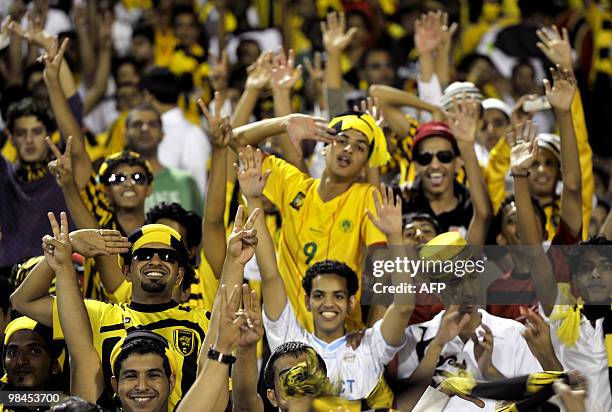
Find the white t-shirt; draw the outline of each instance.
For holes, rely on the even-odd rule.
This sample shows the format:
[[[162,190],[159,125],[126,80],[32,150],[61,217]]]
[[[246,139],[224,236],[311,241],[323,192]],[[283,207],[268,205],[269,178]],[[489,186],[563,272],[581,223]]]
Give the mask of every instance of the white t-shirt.
[[[164,136],[158,147],[158,156],[160,163],[169,168],[176,168],[184,170],[190,173],[195,180],[202,195],[206,194],[207,182],[207,173],[208,161],[212,150],[208,139],[202,129],[189,121],[183,114],[180,108],[176,107],[161,115]]]
[[[273,321],[268,318],[264,307],[263,322],[271,352],[285,342],[296,341],[310,345],[325,361],[328,376],[332,382],[342,382],[342,388],[341,397],[351,400],[357,400],[365,398],[375,388],[383,373],[385,365],[390,362],[403,345],[396,347],[388,345],[384,339],[380,330],[382,319],[375,323],[372,327],[367,329],[359,347],[355,351],[347,344],[346,335],[328,344],[319,339],[313,334],[306,331],[298,322],[291,306],[288,302],[278,320]]]
[[[492,358],[493,364],[505,377],[509,378],[526,375],[543,370],[530,350],[521,333],[524,329],[523,325],[513,320],[499,317],[490,314],[484,310],[480,309],[483,324],[492,330],[494,344]],[[399,353],[398,377],[402,379],[409,378],[416,369],[420,361],[424,357],[427,347],[436,335],[445,311],[442,311],[430,321],[409,326],[406,330],[407,341],[405,346]],[[436,386],[445,378],[444,373],[449,373],[456,376],[465,371],[469,371],[478,380],[485,380],[480,370],[474,355],[474,343],[470,340],[464,343],[458,335],[443,347],[433,378]],[[484,399],[486,408],[480,409],[474,404],[457,397],[452,397],[444,411],[468,411],[493,412],[497,401]],[[482,328],[478,327],[476,331],[477,335]]]
[[[566,370],[578,370],[585,376],[588,382],[588,394],[587,401],[591,403],[588,411],[597,410],[612,411],[612,398],[610,388],[607,353],[604,339],[603,324],[603,318],[596,320],[594,328],[583,314],[579,326],[579,338],[574,346],[569,347],[560,341],[556,333],[564,320],[552,321],[546,317],[547,322],[550,326],[550,333],[553,346],[558,359]],[[556,304],[565,304],[562,292],[558,290]],[[540,313],[545,313],[540,307]]]

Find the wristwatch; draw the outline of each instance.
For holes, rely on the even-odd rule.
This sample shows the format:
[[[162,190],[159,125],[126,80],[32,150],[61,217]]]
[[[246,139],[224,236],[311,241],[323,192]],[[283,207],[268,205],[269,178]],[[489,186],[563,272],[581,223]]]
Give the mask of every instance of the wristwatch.
[[[216,350],[213,347],[209,348],[209,349],[207,357],[212,360],[214,360],[218,362],[230,365],[236,362],[236,357],[232,355],[222,353]]]

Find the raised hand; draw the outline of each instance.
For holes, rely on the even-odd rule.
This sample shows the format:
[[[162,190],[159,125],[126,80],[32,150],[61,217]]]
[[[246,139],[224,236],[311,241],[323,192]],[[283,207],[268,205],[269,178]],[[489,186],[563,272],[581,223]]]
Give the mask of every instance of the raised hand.
[[[525,329],[522,333],[531,351],[538,360],[554,354],[554,350],[550,335],[550,327],[539,314],[535,312],[530,308],[526,309],[520,306],[520,314],[525,317],[526,321],[525,325]]]
[[[304,60],[304,64],[308,73],[310,79],[316,87],[321,88],[323,83],[325,80],[325,71],[322,64],[322,57],[320,52],[315,52],[314,57],[314,63],[308,56]]]
[[[220,289],[219,322],[218,326],[219,328],[216,341],[213,347],[218,351],[227,354],[231,353],[237,346],[241,336],[241,329],[246,323],[246,317],[238,315],[241,299],[241,294],[238,284],[231,291],[227,290],[226,285],[222,284]]]
[[[432,11],[423,14],[415,21],[415,45],[420,54],[430,54],[434,52],[440,44],[442,40],[442,13],[439,9],[438,11]]]
[[[127,238],[122,236],[120,232],[116,230],[100,229],[82,229],[69,233],[69,239],[73,250],[85,257],[106,256],[130,252],[130,244]]]
[[[458,309],[459,305],[454,304],[449,306],[442,319],[441,325],[433,341],[434,342],[442,347],[456,337],[470,320],[469,314],[465,314],[462,316]]]
[[[494,345],[492,331],[485,325],[481,324],[482,329],[477,336],[475,332],[472,338],[474,345],[474,356],[477,361],[479,369],[487,379],[495,375],[494,374],[495,368],[492,361],[492,354]],[[482,336],[482,340],[478,339]]]
[[[543,81],[547,97],[553,109],[557,111],[569,111],[577,88],[576,81],[571,70],[562,69],[560,65],[557,65],[556,68],[550,68],[553,79],[553,83],[552,88],[548,79],[544,79]]]
[[[211,58],[211,72],[210,76],[212,81],[212,85],[215,90],[221,92],[227,90],[229,69],[228,55],[226,50],[223,50],[220,58],[211,50],[209,54]]]
[[[234,164],[240,188],[243,193],[247,198],[260,198],[262,195],[268,178],[272,170],[268,170],[263,176],[261,172],[262,156],[260,149],[254,150],[251,146],[247,146],[244,151],[239,153],[240,165]]]
[[[391,238],[401,243],[402,235],[402,203],[400,195],[394,196],[392,188],[388,187],[382,182],[380,188],[382,201],[379,200],[378,195],[374,190],[373,194],[377,217],[368,209],[367,214],[376,227],[388,236],[391,242]]]
[[[270,73],[270,85],[273,90],[286,89],[291,89],[302,76],[302,66],[298,64],[297,68],[294,67],[295,63],[295,55],[293,49],[290,49],[286,57],[284,51],[282,48],[274,58],[274,63]]]
[[[43,73],[44,80],[48,84],[52,83],[55,84],[59,84],[59,79],[60,69],[66,49],[70,40],[66,37],[62,43],[62,44],[57,53],[53,54],[53,52],[47,52],[43,55],[43,59],[45,66]]]
[[[28,12],[27,14],[28,24],[28,29],[23,28],[20,24],[15,21],[10,21],[8,28],[11,32],[44,49],[48,54],[55,55],[58,46],[57,43],[57,38],[43,31],[44,25],[44,16],[33,16],[33,12]]]
[[[353,110],[360,111],[369,115],[374,119],[376,123],[380,128],[384,127],[385,120],[384,118],[383,111],[379,108],[381,107],[380,102],[378,97],[372,99],[372,97],[368,97],[367,99],[361,101],[360,106],[354,105]]]
[[[453,97],[451,106],[446,114],[449,120],[449,125],[456,139],[460,143],[465,143],[474,144],[476,136],[480,115],[480,105],[473,96],[468,98],[464,92],[460,100],[455,97]]]
[[[97,36],[98,44],[102,45],[106,44],[107,46],[112,40],[112,26],[114,22],[114,16],[111,10],[105,10],[102,14],[102,16],[99,21],[98,30]]]
[[[357,28],[351,28],[346,32],[346,22],[344,13],[340,12],[339,16],[336,12],[327,13],[327,22],[321,22],[321,32],[323,37],[323,41],[326,51],[330,54],[337,54],[342,52],[352,40],[354,36],[357,32]]]
[[[227,250],[227,259],[231,259],[239,264],[244,265],[253,257],[257,243],[257,230],[253,228],[255,222],[260,212],[260,208],[256,208],[247,219],[246,223],[243,222],[244,208],[241,204],[237,211],[234,222],[234,227],[228,239]]]
[[[448,27],[448,13],[442,11],[441,20],[441,25],[440,29],[441,31],[441,36],[440,41],[438,45],[438,49],[442,50],[446,53],[451,47],[452,43],[452,39],[455,33],[458,28],[458,23],[454,22]]]
[[[536,137],[536,127],[533,122],[528,121],[523,123],[514,124],[507,133],[506,137],[511,148],[510,162],[511,172],[516,175],[525,175],[536,160],[538,152],[538,147]]]
[[[573,412],[586,412],[586,399],[588,391],[588,382],[585,376],[576,370],[567,372],[570,378],[569,385],[560,380],[554,381],[553,388],[554,392],[558,395],[565,408],[565,410]]]
[[[60,223],[59,225],[53,212],[49,212],[48,217],[52,230],[53,236],[46,235],[42,238],[44,255],[46,260],[49,265],[56,273],[72,266],[72,249],[69,237],[68,217],[64,211],[60,213]]]
[[[242,295],[243,309],[237,312],[237,316],[245,316],[245,322],[242,326],[238,346],[249,346],[256,345],[257,343],[262,337],[264,333],[264,329],[261,315],[261,311],[259,298],[255,290],[250,290],[248,284],[242,284]]]
[[[573,65],[572,56],[572,51],[567,30],[563,27],[561,35],[554,24],[551,28],[538,29],[536,33],[540,41],[536,43],[537,46],[547,58],[555,64],[566,70],[572,70]]]
[[[247,68],[248,76],[245,84],[245,88],[261,91],[269,86],[271,71],[273,64],[273,56],[272,52],[268,51],[261,54],[258,58],[256,62]]]
[[[74,179],[72,165],[72,158],[71,154],[72,148],[72,136],[68,137],[64,154],[63,155],[49,136],[44,139],[55,157],[48,165],[49,170],[56,179],[58,186],[63,189],[69,188],[72,185],[74,185]]]
[[[288,116],[286,126],[286,131],[298,154],[301,158],[302,152],[301,145],[301,141],[310,139],[327,143],[332,143],[335,138],[335,130],[331,128],[327,127],[327,123],[324,119],[301,114],[292,114]]]
[[[205,117],[208,124],[209,132],[208,134],[210,142],[213,148],[218,149],[222,149],[228,146],[231,141],[232,135],[232,131],[229,117],[221,117],[221,108],[222,104],[220,92],[216,91],[214,95],[214,101],[212,109],[213,113],[211,114],[205,103],[201,98],[197,101],[200,108]]]

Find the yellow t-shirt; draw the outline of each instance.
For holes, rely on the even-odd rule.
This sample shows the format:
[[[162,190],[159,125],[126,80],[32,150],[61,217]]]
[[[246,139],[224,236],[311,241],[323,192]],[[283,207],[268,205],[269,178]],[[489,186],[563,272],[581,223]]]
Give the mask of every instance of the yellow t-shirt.
[[[301,283],[306,270],[315,263],[327,259],[335,260],[348,264],[358,275],[360,280],[367,245],[386,244],[387,238],[373,223],[367,215],[366,210],[376,213],[372,193],[378,189],[368,183],[354,183],[347,191],[325,203],[318,194],[319,179],[314,179],[287,162],[271,155],[265,158],[262,167],[262,172],[272,170],[263,194],[278,207],[282,218],[281,233],[278,248],[278,263],[279,271],[284,281],[288,297],[299,321],[308,331],[313,332],[313,322],[311,313],[307,311],[304,300],[304,293]],[[347,321],[347,330],[363,326],[360,307],[358,305]]]
[[[210,313],[203,310],[194,310],[186,306],[182,306],[172,301],[165,304],[152,305],[134,304],[113,304],[87,299],[85,303],[93,334],[93,344],[100,357],[107,387],[112,392],[109,379],[112,375],[112,365],[110,365],[110,354],[116,343],[130,331],[139,328],[144,328],[159,334],[168,340],[171,348],[177,355],[177,373],[175,386],[169,397],[169,411],[173,411],[176,405],[193,383],[196,377],[198,356],[208,330]],[[53,309],[53,327],[54,339],[63,339],[63,333],[59,320],[56,300],[54,300]]]

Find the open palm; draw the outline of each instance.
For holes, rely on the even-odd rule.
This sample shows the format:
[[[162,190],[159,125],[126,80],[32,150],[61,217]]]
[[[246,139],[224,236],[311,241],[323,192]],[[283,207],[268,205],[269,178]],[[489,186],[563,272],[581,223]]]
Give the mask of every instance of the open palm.
[[[321,30],[323,37],[324,46],[328,53],[337,53],[343,51],[351,41],[357,31],[356,28],[352,28],[345,32],[346,26],[345,16],[343,12],[339,14],[332,12],[327,15],[327,22],[321,22]]]
[[[511,171],[516,174],[525,174],[535,162],[537,157],[538,149],[536,138],[536,129],[533,122],[529,121],[514,125],[507,135],[507,139],[511,147],[511,153],[510,157]]]

